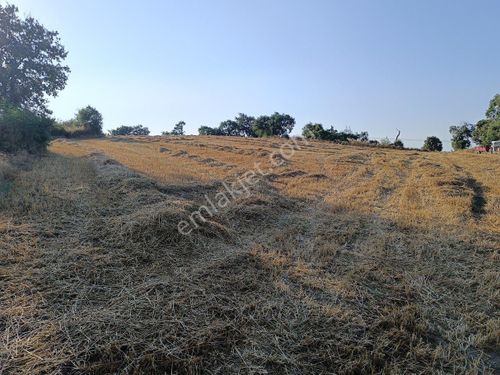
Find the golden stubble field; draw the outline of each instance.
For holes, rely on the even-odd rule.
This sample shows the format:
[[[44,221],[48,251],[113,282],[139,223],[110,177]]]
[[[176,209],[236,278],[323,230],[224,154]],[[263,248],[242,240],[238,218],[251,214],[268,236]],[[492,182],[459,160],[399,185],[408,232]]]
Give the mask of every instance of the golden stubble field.
[[[21,157],[0,160],[1,193],[0,230],[0,373],[201,373],[281,374],[442,373],[493,373],[499,370],[500,157],[467,153],[436,153],[336,145],[323,142],[188,136],[184,137],[122,137],[80,140],[56,140],[50,146],[50,155],[40,159]],[[250,171],[265,171],[265,175],[249,188],[248,194],[238,195],[184,237],[176,227],[201,206]]]

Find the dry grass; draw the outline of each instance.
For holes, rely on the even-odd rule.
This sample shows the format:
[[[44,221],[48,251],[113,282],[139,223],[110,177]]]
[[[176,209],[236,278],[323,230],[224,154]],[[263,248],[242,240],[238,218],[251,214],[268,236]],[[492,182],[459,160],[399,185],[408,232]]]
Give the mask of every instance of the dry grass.
[[[325,143],[299,143],[300,149],[277,167],[272,156],[285,140],[206,137],[140,137],[53,142],[50,155],[35,162],[0,160],[0,286],[0,373],[19,374],[50,373],[187,373],[297,374],[426,373],[493,373],[499,370],[500,330],[499,302],[500,164],[496,155],[438,154],[342,146]],[[181,236],[175,227],[203,202],[205,194],[212,196],[222,189],[220,181],[232,181],[257,163],[271,174],[254,187],[250,197],[240,197],[189,236]]]

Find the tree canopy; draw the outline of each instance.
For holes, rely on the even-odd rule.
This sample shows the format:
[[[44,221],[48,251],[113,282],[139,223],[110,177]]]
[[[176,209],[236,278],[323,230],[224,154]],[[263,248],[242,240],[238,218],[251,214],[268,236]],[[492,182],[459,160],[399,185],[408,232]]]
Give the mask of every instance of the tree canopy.
[[[36,153],[44,151],[50,139],[50,130],[53,124],[53,120],[45,116],[38,116],[29,111],[0,102],[0,152],[14,153],[20,150],[25,150],[31,153]]]
[[[130,135],[135,136],[144,135],[148,135],[151,133],[150,132],[148,128],[143,126],[143,125],[130,126],[126,126],[124,125],[110,131],[111,135],[115,136],[122,135]]]
[[[354,133],[348,129],[341,132],[335,130],[332,125],[329,129],[324,129],[323,125],[319,123],[309,123],[304,126],[302,134],[304,138],[313,139],[326,140],[334,142],[348,142],[349,140],[353,140],[368,141],[368,132]]]
[[[452,136],[452,146],[454,150],[459,150],[468,148],[471,144],[471,140],[473,129],[474,131],[474,126],[471,124],[465,122],[460,125],[456,126],[450,126],[449,130]]]
[[[199,135],[215,135],[230,136],[253,137],[286,136],[291,132],[295,124],[295,119],[289,115],[276,112],[270,116],[261,116],[256,119],[243,113],[239,113],[233,120],[226,120],[220,123],[219,127],[213,128],[206,126],[199,127]]]
[[[490,102],[489,106],[485,114],[486,118],[479,121],[475,126],[472,133],[472,138],[475,143],[484,146],[490,146],[492,141],[500,140],[500,96],[498,93]]]
[[[442,151],[443,147],[442,142],[438,137],[432,136],[428,136],[430,137],[427,137],[422,148],[423,150],[428,151]]]
[[[68,54],[61,44],[57,32],[48,30],[32,17],[28,17],[24,20],[18,17],[18,8],[12,5],[0,6],[0,99],[10,105],[28,110],[40,114],[47,114],[51,112],[47,109],[47,96],[57,96],[57,93],[65,87],[70,69],[62,63]]]
[[[88,134],[97,135],[102,135],[103,118],[101,114],[98,110],[91,106],[86,107],[81,109],[77,112],[76,116],[75,121],[77,125],[82,127],[86,130]]]
[[[287,114],[281,114],[276,112],[270,116],[261,116],[256,119],[252,127],[255,134],[260,137],[279,136],[287,136],[293,130],[295,123],[295,119]]]

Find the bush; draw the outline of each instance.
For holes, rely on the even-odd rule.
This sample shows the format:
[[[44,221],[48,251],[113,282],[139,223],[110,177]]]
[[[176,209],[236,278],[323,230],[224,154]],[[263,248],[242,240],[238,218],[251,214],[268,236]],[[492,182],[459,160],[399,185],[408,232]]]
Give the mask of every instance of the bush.
[[[397,148],[403,149],[404,147],[404,143],[400,140],[399,139],[397,140],[393,143],[393,147],[394,146]]]
[[[440,152],[443,148],[442,141],[438,138],[434,136],[430,136],[428,137],[427,137],[422,148],[423,150],[428,151],[436,151]]]
[[[54,122],[51,118],[36,115],[28,111],[4,104],[0,104],[0,151],[10,153],[19,152],[17,151],[25,150],[30,153],[37,153],[45,151],[50,139],[50,131]]]
[[[145,135],[149,135],[150,133],[149,129],[146,127],[141,126],[143,125],[138,125],[134,126],[121,126],[115,129],[111,130],[110,134],[114,136],[125,135],[130,135],[134,136]]]
[[[62,137],[66,137],[66,138],[70,136],[70,134],[67,130],[63,123],[60,123],[56,122],[51,126],[50,130],[50,134],[52,138]]]

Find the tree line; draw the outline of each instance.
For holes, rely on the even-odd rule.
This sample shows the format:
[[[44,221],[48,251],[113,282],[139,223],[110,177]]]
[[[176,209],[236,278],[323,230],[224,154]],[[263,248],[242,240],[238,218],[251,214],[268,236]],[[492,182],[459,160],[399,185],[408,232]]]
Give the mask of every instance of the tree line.
[[[465,122],[457,126],[451,126],[449,130],[452,137],[452,146],[454,150],[460,150],[469,148],[471,145],[471,139],[475,144],[486,147],[489,147],[493,141],[497,141],[500,140],[500,94],[496,94],[491,100],[485,114],[485,118],[480,120],[476,124],[472,124]]]
[[[21,19],[18,15],[18,8],[13,5],[0,6],[0,151],[13,152],[23,149],[32,152],[38,152],[45,149],[51,138],[62,137],[103,136],[103,117],[96,108],[89,106],[79,109],[72,119],[64,121],[55,121],[48,107],[48,98],[57,96],[58,92],[65,87],[71,69],[63,63],[68,53],[61,44],[57,32],[48,30],[31,16]],[[235,118],[223,121],[216,127],[202,126],[198,129],[199,135],[254,137],[289,137],[296,124],[295,119],[289,114],[274,112],[273,114],[254,117],[240,112]],[[462,149],[470,147],[471,140],[480,145],[488,145],[492,141],[500,139],[500,95],[496,95],[491,101],[484,118],[474,125],[467,123],[450,127],[453,149]],[[404,147],[398,135],[393,142],[387,139],[379,141],[369,140],[367,131],[356,133],[348,129],[340,132],[332,127],[325,127],[319,123],[307,123],[302,130],[303,138],[342,143],[353,143],[400,148]],[[110,131],[110,135],[150,135],[149,129],[142,125],[122,125]],[[442,142],[436,137],[427,137],[422,148],[428,151],[442,151]],[[180,121],[169,131],[164,131],[161,135],[170,136],[184,135],[185,121]]]

